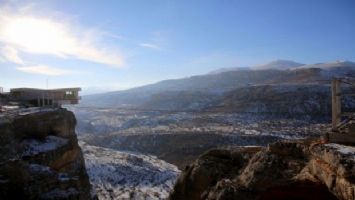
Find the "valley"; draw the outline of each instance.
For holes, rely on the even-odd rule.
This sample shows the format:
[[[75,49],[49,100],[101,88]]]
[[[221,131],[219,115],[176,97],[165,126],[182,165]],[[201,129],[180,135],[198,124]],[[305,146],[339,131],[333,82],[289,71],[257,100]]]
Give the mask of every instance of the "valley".
[[[260,148],[279,141],[292,141],[308,138],[318,139],[330,131],[331,110],[330,81],[333,77],[353,77],[355,62],[339,62],[308,65],[287,61],[276,61],[271,63],[251,68],[237,68],[218,70],[208,74],[181,79],[163,81],[158,83],[122,91],[85,96],[79,105],[67,107],[75,114],[77,120],[76,131],[86,160],[88,175],[97,192],[100,199],[114,199],[118,197],[122,199],[163,199],[167,198],[181,171],[185,171],[197,159],[206,152],[216,149],[222,149],[229,151],[242,147]],[[355,111],[355,98],[349,96],[342,99],[342,111]],[[354,92],[352,87],[343,87],[344,94]]]
[[[208,112],[201,113],[177,112],[138,111],[119,109],[97,108],[85,108],[80,107],[71,109],[76,115],[78,120],[77,131],[80,140],[84,141],[88,144],[123,151],[129,151],[152,155],[175,165],[182,169],[201,154],[206,151],[213,148],[227,148],[231,146],[264,146],[272,142],[284,139],[299,139],[307,137],[316,137],[328,131],[330,127],[328,123],[307,118],[301,119],[285,118],[263,114],[259,114]]]

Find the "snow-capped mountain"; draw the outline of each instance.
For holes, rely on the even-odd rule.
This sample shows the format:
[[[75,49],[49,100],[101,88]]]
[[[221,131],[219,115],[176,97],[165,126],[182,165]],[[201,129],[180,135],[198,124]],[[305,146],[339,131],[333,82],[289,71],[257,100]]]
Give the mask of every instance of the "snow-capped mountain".
[[[278,69],[282,70],[289,69],[297,68],[303,66],[304,64],[289,60],[276,60],[265,64],[259,65],[257,65],[250,68],[254,69],[258,69],[262,70],[269,69]]]
[[[304,64],[289,60],[284,60],[278,59],[280,60],[275,60],[265,64],[258,65],[247,67],[237,67],[221,68],[210,72],[207,74],[218,74],[226,72],[238,71],[245,70],[257,70],[276,69],[283,70],[288,69],[292,69],[300,67],[306,65]]]
[[[100,200],[109,200],[118,199],[122,200],[126,199],[133,200],[143,200],[166,199],[172,189],[177,177],[180,173],[176,166],[165,162],[154,157],[140,154],[117,151],[111,149],[87,145],[83,142],[79,142],[84,154],[86,167],[91,183],[96,191]]]
[[[300,68],[318,68],[323,69],[340,68],[354,68],[355,70],[355,63],[350,61],[338,60],[334,61],[325,63],[318,63],[305,65]]]

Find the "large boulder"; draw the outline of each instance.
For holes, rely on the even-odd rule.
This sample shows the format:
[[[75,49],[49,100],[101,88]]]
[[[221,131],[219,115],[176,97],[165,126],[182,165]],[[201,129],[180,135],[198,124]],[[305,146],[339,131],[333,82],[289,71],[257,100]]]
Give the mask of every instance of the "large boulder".
[[[46,136],[51,135],[59,136],[60,137],[74,139],[75,137],[75,130],[76,120],[74,114],[64,109],[55,109],[54,108],[55,112],[49,110],[45,110],[36,112],[32,112],[28,113],[24,112],[24,114],[20,114],[14,118],[12,124],[14,133],[18,139],[30,138],[39,139],[44,139]]]
[[[216,199],[223,200],[227,199],[250,200],[277,200],[300,199],[321,200],[325,199],[330,200],[334,199],[349,200],[355,199],[355,147],[351,147],[343,145],[330,143],[326,144],[319,141],[301,140],[303,141],[284,141],[271,144],[266,148],[261,148],[256,152],[251,152],[246,148],[230,150],[215,150],[207,152],[187,168],[185,170],[179,178],[170,197],[171,200],[193,199]]]
[[[91,187],[85,167],[82,151],[78,145],[75,130],[76,120],[73,113],[61,108],[41,109],[33,109],[21,110],[3,115],[0,122],[0,199],[76,199],[80,200],[95,199],[95,195],[92,194]]]

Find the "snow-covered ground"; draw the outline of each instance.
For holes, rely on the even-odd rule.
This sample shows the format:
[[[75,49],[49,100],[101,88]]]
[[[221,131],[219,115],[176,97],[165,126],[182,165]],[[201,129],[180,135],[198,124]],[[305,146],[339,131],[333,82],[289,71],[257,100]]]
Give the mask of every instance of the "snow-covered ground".
[[[78,121],[77,128],[77,133],[82,136],[89,134],[102,136],[107,135],[127,136],[128,135],[169,134],[192,133],[207,133],[237,135],[259,135],[264,136],[266,135],[275,136],[288,139],[293,138],[297,139],[312,136],[322,135],[330,129],[329,122],[319,121],[315,121],[305,117],[304,119],[286,118],[262,114],[207,112],[209,113],[173,112],[143,111],[136,111],[120,109],[86,108],[70,108],[75,114]]]
[[[21,145],[23,146],[25,150],[22,155],[23,156],[31,156],[46,152],[55,150],[62,146],[66,145],[68,142],[68,140],[66,139],[55,136],[48,136],[42,141],[34,139],[25,139],[22,143]]]
[[[87,145],[83,142],[79,142],[84,154],[87,171],[91,181],[97,193],[100,200],[123,199],[134,199],[138,200],[143,199],[166,199],[171,191],[176,180],[180,172],[177,167],[156,158],[156,157],[133,153],[117,151],[111,149]]]
[[[333,143],[328,143],[330,144],[325,144],[325,146],[329,147],[336,150],[338,152],[344,155],[355,155],[355,147],[351,146],[349,146]]]
[[[289,118],[281,116],[259,113],[236,113],[214,112],[183,112],[177,111],[171,112],[151,110],[134,110],[115,108],[71,107],[70,109],[75,113],[77,120],[76,130],[78,134],[78,138],[88,144],[118,150],[139,152],[145,155],[150,154],[175,165],[182,169],[204,152],[213,148],[222,148],[232,146],[257,145],[264,146],[269,143],[284,139],[299,139],[307,137],[317,137],[327,132],[330,128],[330,124],[324,120],[305,117],[299,118]]]

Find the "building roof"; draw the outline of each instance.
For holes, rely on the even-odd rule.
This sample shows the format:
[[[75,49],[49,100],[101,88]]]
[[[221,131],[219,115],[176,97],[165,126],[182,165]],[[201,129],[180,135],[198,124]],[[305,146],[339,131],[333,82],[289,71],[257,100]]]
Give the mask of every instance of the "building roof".
[[[75,88],[64,88],[50,89],[46,89],[30,88],[13,88],[9,90],[12,92],[17,92],[22,91],[29,92],[33,91],[34,92],[39,92],[43,91],[47,92],[54,91],[52,92],[57,91],[64,91],[62,92],[69,91],[81,91],[81,88],[77,87]]]

